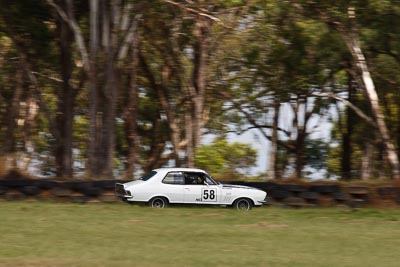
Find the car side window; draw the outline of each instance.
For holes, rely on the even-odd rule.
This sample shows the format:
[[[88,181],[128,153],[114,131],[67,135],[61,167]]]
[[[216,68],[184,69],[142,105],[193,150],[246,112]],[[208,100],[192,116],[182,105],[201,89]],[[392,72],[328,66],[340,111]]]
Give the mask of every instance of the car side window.
[[[166,175],[162,182],[166,184],[173,184],[180,185],[184,184],[184,176],[182,172],[171,172]]]
[[[205,181],[203,175],[200,173],[185,173],[185,184],[192,185],[205,185]]]

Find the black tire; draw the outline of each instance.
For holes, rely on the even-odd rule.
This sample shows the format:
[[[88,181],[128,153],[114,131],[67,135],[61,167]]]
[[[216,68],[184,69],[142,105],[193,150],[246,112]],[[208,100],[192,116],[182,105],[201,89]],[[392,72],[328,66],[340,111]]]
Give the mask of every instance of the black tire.
[[[334,193],[333,196],[334,200],[340,203],[347,201],[351,199],[351,197],[348,193],[338,192],[336,193]]]
[[[271,197],[275,200],[280,201],[287,198],[292,196],[292,195],[289,191],[285,190],[277,189],[275,189],[268,192]]]
[[[8,188],[4,186],[0,186],[0,195],[3,195],[7,192]]]
[[[168,200],[166,198],[162,197],[156,197],[152,198],[149,202],[149,205],[154,208],[165,208],[168,204]]]
[[[44,181],[40,180],[35,182],[35,186],[36,186],[42,189],[46,190],[55,188],[60,186],[58,182],[52,181]]]
[[[66,188],[72,190],[76,192],[83,193],[83,192],[85,189],[93,187],[92,184],[92,182],[78,181],[71,181],[67,182],[63,182],[61,185],[61,187]]]
[[[83,194],[87,195],[85,196],[96,197],[102,194],[103,192],[104,191],[100,188],[96,187],[89,187],[91,188],[87,188],[83,189]]]
[[[285,190],[294,193],[301,193],[307,191],[307,188],[305,186],[296,184],[282,184],[278,187],[282,190]]]
[[[103,188],[101,189],[105,190],[112,189],[112,191],[115,187],[115,184],[118,182],[115,180],[103,180],[101,181],[94,181],[93,183],[93,187]],[[126,182],[125,180],[124,182]]]
[[[3,179],[1,180],[0,181],[0,185],[3,186],[15,188],[18,188],[26,186],[32,185],[33,181],[32,180],[24,179]]]
[[[245,198],[241,198],[234,201],[233,207],[238,210],[244,211],[248,211],[252,209],[253,205],[252,201],[249,199]]]
[[[39,190],[41,189],[35,186],[26,186],[24,187],[20,190],[20,191],[26,195],[30,196],[34,196],[39,194],[41,190]]]
[[[61,188],[61,187],[59,188],[55,188],[51,190],[52,195],[56,196],[57,197],[67,197],[71,195],[72,194],[71,190],[70,190],[66,188]]]
[[[341,190],[340,186],[338,185],[314,185],[309,188],[309,191],[311,191],[319,193],[326,194],[340,192]]]

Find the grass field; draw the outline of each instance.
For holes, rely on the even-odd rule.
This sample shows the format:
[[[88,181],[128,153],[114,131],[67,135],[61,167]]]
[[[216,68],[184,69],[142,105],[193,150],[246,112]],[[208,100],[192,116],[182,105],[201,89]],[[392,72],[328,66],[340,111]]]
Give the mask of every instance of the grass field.
[[[232,209],[218,208],[208,208],[172,207],[161,210],[124,204],[91,204],[87,205],[44,203],[0,202],[0,266],[399,266],[400,258],[400,210],[366,210],[352,211],[341,209],[304,209],[300,210],[269,208],[254,209],[249,212],[238,212]]]

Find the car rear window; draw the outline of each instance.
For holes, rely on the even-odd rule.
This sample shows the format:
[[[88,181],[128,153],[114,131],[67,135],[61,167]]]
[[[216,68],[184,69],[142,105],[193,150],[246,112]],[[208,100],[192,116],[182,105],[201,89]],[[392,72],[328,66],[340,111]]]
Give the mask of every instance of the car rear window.
[[[141,180],[146,181],[150,179],[158,173],[155,171],[151,171],[151,172],[145,175],[138,179]]]
[[[166,184],[177,184],[181,185],[184,184],[185,180],[184,176],[182,172],[171,172],[166,175],[162,182]]]

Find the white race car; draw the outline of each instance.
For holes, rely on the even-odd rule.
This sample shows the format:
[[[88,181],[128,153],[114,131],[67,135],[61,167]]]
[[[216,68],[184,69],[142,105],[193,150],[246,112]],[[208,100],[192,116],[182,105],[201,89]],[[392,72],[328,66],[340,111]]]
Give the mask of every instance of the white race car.
[[[145,202],[156,208],[163,208],[169,204],[177,203],[192,204],[209,204],[225,206],[232,206],[241,210],[249,210],[254,206],[260,206],[266,202],[266,192],[252,187],[222,184],[216,181],[206,172],[200,169],[188,168],[161,168],[154,170],[137,180],[126,183],[116,183],[115,188],[116,195],[125,201],[132,202]]]

